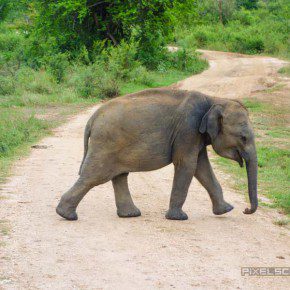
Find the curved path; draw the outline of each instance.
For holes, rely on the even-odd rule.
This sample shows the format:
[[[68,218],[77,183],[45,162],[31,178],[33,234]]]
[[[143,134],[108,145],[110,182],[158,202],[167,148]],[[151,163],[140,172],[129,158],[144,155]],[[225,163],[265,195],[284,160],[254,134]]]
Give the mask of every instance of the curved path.
[[[121,219],[116,216],[112,187],[110,183],[94,188],[86,197],[78,208],[79,218],[78,222],[67,222],[55,214],[55,207],[62,193],[75,181],[83,151],[83,130],[88,117],[96,109],[94,108],[73,118],[70,122],[55,130],[54,135],[43,139],[40,144],[48,145],[47,149],[33,149],[29,157],[15,165],[14,176],[2,187],[1,194],[5,199],[0,200],[0,226],[10,227],[10,234],[6,235],[4,229],[0,235],[0,289],[172,289],[286,289],[289,285],[289,277],[241,277],[241,266],[289,266],[289,231],[271,223],[279,215],[274,211],[260,209],[256,214],[249,216],[242,213],[246,205],[245,198],[230,189],[231,177],[216,170],[217,175],[223,187],[226,199],[235,206],[235,210],[225,216],[217,217],[212,214],[210,201],[206,192],[197,182],[193,180],[184,209],[189,215],[189,221],[170,221],[163,218],[168,205],[174,167],[170,166],[154,172],[130,174],[129,183],[136,204],[142,211],[142,217],[129,219]],[[235,98],[247,96],[254,91],[262,89],[275,81],[275,72],[283,63],[277,59],[262,57],[249,57],[228,53],[205,51],[205,55],[210,61],[210,69],[201,74],[180,82],[177,86],[184,89],[196,89],[212,95]]]

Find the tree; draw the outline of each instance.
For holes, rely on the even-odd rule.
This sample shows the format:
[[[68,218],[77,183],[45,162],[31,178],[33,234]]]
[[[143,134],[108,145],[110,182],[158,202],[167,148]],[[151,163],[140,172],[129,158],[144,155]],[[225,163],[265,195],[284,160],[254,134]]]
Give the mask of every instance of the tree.
[[[223,9],[222,4],[222,0],[218,0],[218,4],[219,10],[218,8],[219,12],[219,19],[221,23],[222,25],[223,23],[223,15],[222,17],[223,12],[222,7]]]
[[[171,4],[171,0],[101,0],[97,1],[91,0],[35,0],[30,3],[31,14],[34,20],[35,26],[33,33],[36,39],[40,39],[44,42],[50,42],[52,46],[63,52],[69,52],[73,55],[85,47],[91,53],[95,43],[101,40],[105,40],[109,43],[116,45],[122,40],[128,40],[133,37],[139,42],[140,51],[144,52],[140,54],[143,61],[146,62],[146,58],[156,51],[156,47],[164,45],[162,41],[170,32],[171,19],[167,9]]]
[[[0,0],[0,22],[4,20],[8,14],[10,10],[11,6],[11,1],[7,0]]]
[[[237,3],[237,7],[242,7],[249,10],[252,9],[256,9],[258,6],[258,0],[236,0]]]

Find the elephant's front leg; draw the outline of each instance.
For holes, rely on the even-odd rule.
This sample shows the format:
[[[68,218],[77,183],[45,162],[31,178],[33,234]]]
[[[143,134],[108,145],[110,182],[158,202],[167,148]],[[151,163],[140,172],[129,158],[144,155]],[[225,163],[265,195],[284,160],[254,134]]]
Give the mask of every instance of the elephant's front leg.
[[[223,192],[221,187],[215,176],[208,158],[208,156],[206,148],[203,148],[199,154],[195,176],[208,192],[212,202],[213,208],[213,214],[220,215],[226,213],[232,210],[233,206],[226,202],[223,197]]]
[[[177,220],[187,220],[188,218],[187,214],[181,209],[186,199],[189,187],[193,177],[196,167],[196,158],[192,159],[183,161],[175,165],[175,170],[174,177],[173,186],[171,194],[169,209],[166,214],[166,219]]]

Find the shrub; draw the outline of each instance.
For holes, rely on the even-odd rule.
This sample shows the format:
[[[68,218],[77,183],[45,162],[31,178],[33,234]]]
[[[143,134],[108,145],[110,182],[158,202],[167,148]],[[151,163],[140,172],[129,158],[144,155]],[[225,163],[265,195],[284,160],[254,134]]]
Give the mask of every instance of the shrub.
[[[108,49],[103,51],[102,56],[103,59],[106,63],[107,70],[112,74],[118,79],[127,80],[129,77],[130,72],[141,64],[136,60],[137,47],[137,43],[133,42],[127,43],[123,41],[116,47],[111,47]]]
[[[156,69],[164,60],[166,56],[167,50],[165,40],[160,29],[156,28],[152,30],[152,27],[148,26],[139,36],[137,59],[144,65],[149,69],[152,70]]]
[[[192,49],[188,49],[182,48],[177,51],[172,53],[168,53],[168,64],[170,68],[174,68],[175,69],[192,73],[198,73],[202,71],[208,64],[206,60],[199,58],[198,53],[197,53]]]
[[[94,71],[93,66],[84,66],[80,67],[75,67],[75,71],[73,76],[69,82],[69,86],[70,85],[75,88],[76,92],[79,97],[86,98],[92,97],[97,95],[96,85],[97,81],[97,79]]]
[[[255,17],[252,12],[243,8],[241,10],[237,10],[234,14],[234,19],[240,22],[241,25],[252,25],[257,21],[258,21],[257,17]]]
[[[0,95],[9,95],[14,93],[15,91],[15,83],[13,77],[9,76],[4,76],[0,75]]]
[[[230,50],[237,52],[245,53],[250,54],[255,54],[263,52],[265,48],[263,40],[259,37],[255,35],[253,36],[248,33],[241,34],[236,34],[229,45]]]
[[[178,44],[188,48],[195,46],[203,48],[218,50],[224,50],[249,54],[267,53],[285,57],[290,57],[289,42],[289,24],[287,11],[289,11],[289,1],[283,0],[277,1],[258,1],[258,9],[247,9],[247,5],[237,5],[241,8],[236,9],[231,19],[222,26],[217,20],[211,19],[207,19],[194,23],[186,29],[180,24],[175,30],[175,37]]]
[[[118,95],[120,90],[119,85],[118,79],[116,79],[114,75],[105,68],[104,63],[98,62],[94,64],[87,66],[81,66],[75,67],[74,75],[69,82],[69,85],[75,89],[78,96],[84,98],[100,97],[101,98],[109,98],[114,97]]]
[[[56,91],[57,87],[57,85],[54,80],[52,76],[47,72],[45,70],[41,70],[37,71],[32,69],[28,67],[23,67],[17,72],[16,76],[17,88],[18,93],[22,94],[25,91],[27,91],[38,94],[51,94]]]
[[[101,79],[101,81],[98,85],[98,92],[101,99],[109,98],[113,98],[118,96],[119,94],[120,96],[120,87],[118,82],[114,77],[113,79],[110,75],[106,75],[105,77]]]
[[[264,42],[263,42],[262,38],[258,37],[248,37],[246,41],[244,43],[244,47],[245,45],[244,51],[245,51],[252,54],[259,53],[260,53],[264,52],[265,48]]]
[[[139,66],[135,68],[129,73],[129,79],[135,83],[140,84],[146,85],[147,86],[151,86],[154,80],[146,68],[142,66]]]
[[[290,65],[287,65],[287,66],[280,68],[278,72],[282,74],[284,74],[288,76],[290,76]]]
[[[58,83],[63,82],[67,72],[67,70],[69,66],[68,56],[64,53],[58,53],[48,57],[47,61],[46,59],[47,67],[48,71],[53,75]]]
[[[12,150],[24,142],[28,142],[32,141],[44,130],[48,129],[48,123],[42,120],[37,119],[32,115],[28,116],[28,117],[20,112],[4,111],[1,112],[0,125],[0,157],[8,155],[10,152]]]
[[[208,42],[208,38],[207,33],[203,30],[197,30],[194,36],[198,47],[202,47],[206,46],[206,45]]]

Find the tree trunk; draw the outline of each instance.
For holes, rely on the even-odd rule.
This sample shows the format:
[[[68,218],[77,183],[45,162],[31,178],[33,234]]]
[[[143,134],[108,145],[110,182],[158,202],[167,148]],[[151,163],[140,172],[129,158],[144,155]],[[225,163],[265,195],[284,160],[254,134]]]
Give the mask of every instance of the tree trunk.
[[[222,8],[222,0],[218,0],[219,14],[219,19],[221,24],[223,24]]]
[[[97,16],[95,12],[93,12],[93,15],[94,21],[97,27],[99,27],[99,22]]]
[[[118,44],[118,43],[114,37],[110,32],[108,26],[107,28],[107,33],[108,37],[112,40],[115,46]]]
[[[107,36],[111,39],[115,46],[118,44],[118,43],[115,38],[111,33],[108,26],[106,26],[106,32]],[[94,21],[97,27],[99,27],[100,26],[99,21],[95,12],[93,12],[93,15]]]

